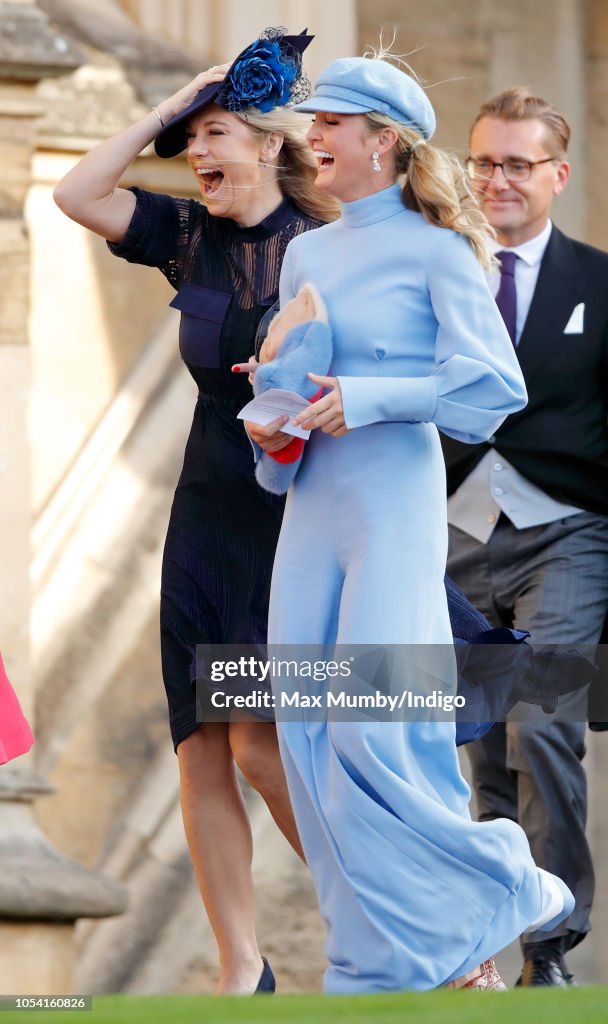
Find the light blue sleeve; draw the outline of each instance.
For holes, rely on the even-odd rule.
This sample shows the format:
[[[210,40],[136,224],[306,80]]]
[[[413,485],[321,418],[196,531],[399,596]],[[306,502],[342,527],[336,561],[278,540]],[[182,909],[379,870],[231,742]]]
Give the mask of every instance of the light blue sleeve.
[[[258,463],[264,454],[264,450],[253,440],[247,429],[245,425],[244,426],[245,432],[247,436],[253,451],[253,455],[254,465]]]
[[[293,251],[295,238],[287,246],[281,268],[279,287],[280,308],[283,308],[295,295],[297,290],[294,285]]]
[[[461,442],[476,443],[487,439],[495,432],[508,415],[523,408],[527,401],[524,380],[509,336],[470,243],[463,236],[445,229],[445,238],[440,240],[429,268],[428,285],[432,307],[438,322],[435,351],[435,366],[431,375],[422,377],[339,377],[346,423],[349,428],[385,421],[433,422],[445,433]]]

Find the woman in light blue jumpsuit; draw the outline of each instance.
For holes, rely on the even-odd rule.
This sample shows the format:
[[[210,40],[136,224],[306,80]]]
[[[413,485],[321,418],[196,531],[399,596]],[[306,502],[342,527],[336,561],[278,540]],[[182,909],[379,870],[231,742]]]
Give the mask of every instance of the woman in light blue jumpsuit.
[[[291,241],[281,275],[281,302],[287,302],[306,281],[314,282],[325,301],[334,338],[332,378],[316,378],[329,392],[299,418],[313,429],[297,478],[289,491],[273,575],[268,641],[278,644],[452,644],[444,581],[447,546],[445,475],[437,428],[471,444],[488,438],[508,414],[525,406],[525,389],[514,352],[475,255],[483,250],[481,216],[450,194],[457,231],[428,222],[435,214],[406,208],[397,176],[409,161],[410,196],[426,191],[440,161],[427,142],[435,126],[431,104],[415,81],[384,61],[355,58],[336,61],[320,76],[314,97],[298,108],[317,112],[308,138],[321,163],[316,184],[342,201],[342,219]],[[562,882],[535,867],[524,832],[513,821],[472,822],[469,811],[470,790],[460,773],[452,723],[346,722],[278,722],[281,749],[297,823],[327,929],[326,992],[343,993],[430,988],[479,974],[479,967],[533,923],[551,926],[572,910],[572,896]],[[369,110],[385,115],[383,121],[365,116]],[[403,686],[416,690],[416,679],[403,679]]]

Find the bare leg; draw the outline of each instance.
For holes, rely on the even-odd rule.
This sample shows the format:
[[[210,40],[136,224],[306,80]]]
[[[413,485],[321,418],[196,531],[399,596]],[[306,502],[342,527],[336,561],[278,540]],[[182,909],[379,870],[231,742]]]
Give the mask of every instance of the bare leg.
[[[236,775],[229,742],[228,725],[223,723],[206,723],[179,744],[177,750],[180,772],[180,797],[186,836],[202,898],[218,945],[221,971],[217,994],[249,994],[254,992],[263,967],[254,930],[253,889],[251,873],[252,849],[251,829]]]
[[[296,825],[279,750],[275,725],[266,722],[254,721],[231,722],[229,728],[229,740],[234,758],[247,781],[263,798],[275,822],[296,853],[305,861]]]

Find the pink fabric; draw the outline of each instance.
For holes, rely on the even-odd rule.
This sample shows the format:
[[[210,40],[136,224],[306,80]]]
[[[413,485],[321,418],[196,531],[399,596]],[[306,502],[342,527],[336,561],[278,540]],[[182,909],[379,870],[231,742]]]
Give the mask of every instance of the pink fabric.
[[[0,765],[30,750],[34,740],[30,727],[22,712],[16,695],[6,675],[2,659],[0,654]]]

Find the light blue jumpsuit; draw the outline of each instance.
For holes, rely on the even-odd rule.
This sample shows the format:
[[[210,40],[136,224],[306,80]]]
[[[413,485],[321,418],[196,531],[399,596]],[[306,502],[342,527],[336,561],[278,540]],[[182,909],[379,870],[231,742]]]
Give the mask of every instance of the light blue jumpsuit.
[[[467,443],[488,438],[508,414],[525,406],[525,388],[512,346],[469,242],[450,230],[437,228],[403,206],[398,184],[384,191],[343,206],[341,219],[290,242],[281,275],[281,302],[287,302],[305,282],[314,282],[326,303],[334,337],[334,361],[330,373],[340,379],[348,434],[337,439],[314,430],[288,498],[273,574],[269,628],[269,643],[452,644],[443,577],[447,552],[446,484],[437,427]],[[515,939],[541,911],[541,882],[522,829],[511,821],[472,823],[468,809],[470,791],[459,770],[453,724],[436,723],[278,722],[280,744],[296,819],[327,931],[326,992],[343,993],[432,988],[465,973]]]

